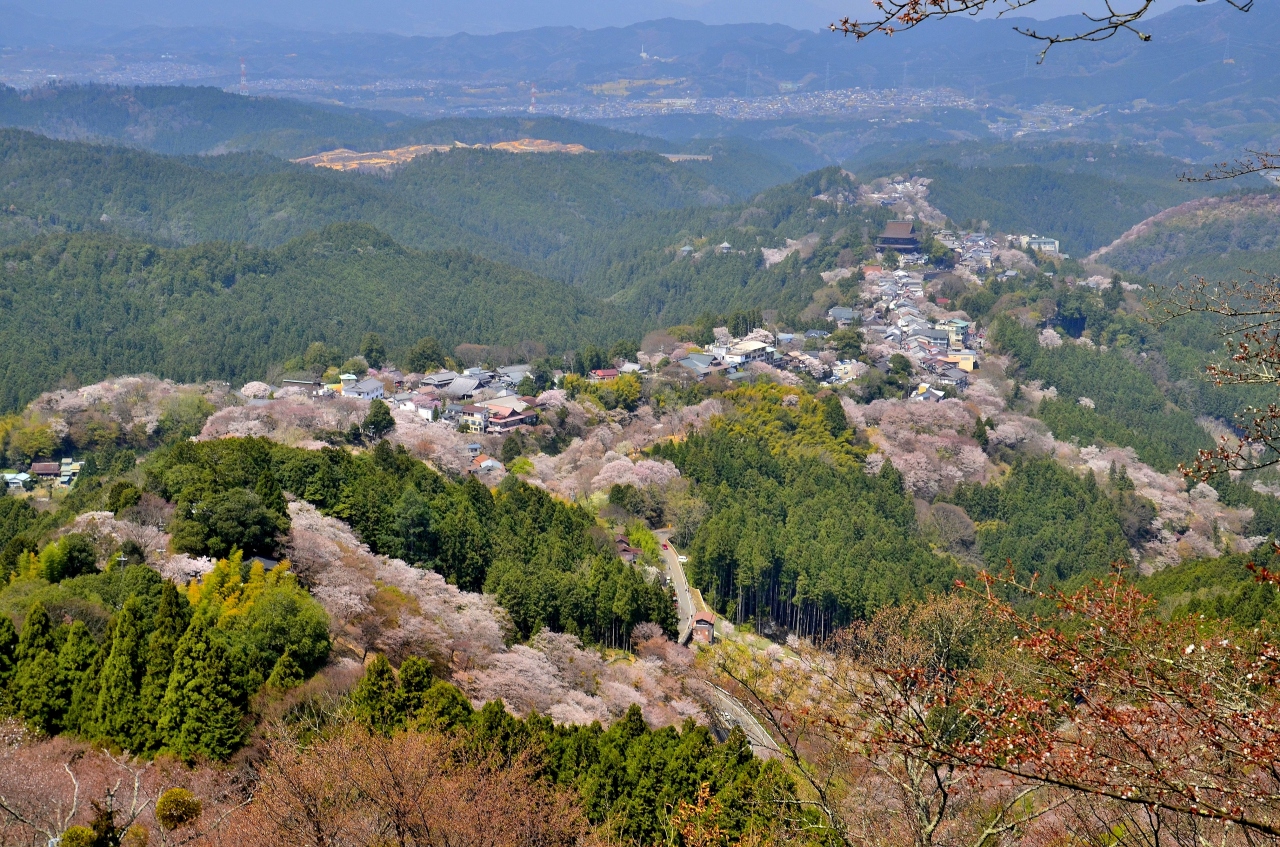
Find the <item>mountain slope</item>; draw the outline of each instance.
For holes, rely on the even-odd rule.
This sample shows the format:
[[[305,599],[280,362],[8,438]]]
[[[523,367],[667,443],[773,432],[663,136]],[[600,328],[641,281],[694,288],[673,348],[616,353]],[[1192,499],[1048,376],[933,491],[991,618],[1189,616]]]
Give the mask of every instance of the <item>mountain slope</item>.
[[[1195,274],[1213,277],[1239,276],[1242,269],[1265,273],[1280,273],[1280,228],[1275,224],[1280,213],[1280,194],[1261,193],[1197,200],[1163,211],[1132,228],[1114,242],[1096,252],[1093,257],[1120,270],[1143,275],[1157,283],[1176,284]]]
[[[294,165],[251,154],[192,159],[162,157],[142,151],[55,141],[13,130],[0,130],[0,199],[16,218],[41,220],[74,229],[105,228],[177,244],[214,240],[245,241],[269,247],[334,221],[363,219],[415,248],[467,248],[500,260],[543,259],[583,237],[594,237],[637,213],[727,200],[693,172],[651,154],[521,155],[481,150],[460,150],[420,157],[388,176],[345,173]],[[8,227],[23,233],[12,217]]]
[[[491,143],[530,137],[583,144],[594,150],[666,149],[671,146],[659,139],[553,117],[450,118],[435,120],[412,119],[393,112],[378,112],[314,104],[280,98],[239,96],[214,87],[176,86],[60,85],[26,92],[0,85],[0,124],[66,140],[94,140],[122,144],[168,154],[189,154],[251,150],[294,158],[342,146],[357,149],[383,149],[414,144]]]
[[[461,342],[508,345],[531,342],[555,351],[632,335],[616,310],[561,283],[458,252],[422,252],[406,249],[369,226],[341,223],[271,250],[216,243],[172,250],[106,235],[49,236],[0,252],[0,408],[15,409],[68,374],[83,382],[114,375],[146,372],[182,381],[222,379],[233,382],[260,377],[270,365],[301,353],[312,341],[321,341],[353,351],[365,332],[378,330],[392,349],[406,347],[422,336],[433,335],[450,348]]]
[[[1227,188],[1221,184],[1185,183],[1177,178],[1189,168],[1184,161],[1108,145],[1065,142],[1024,142],[989,146],[970,143],[932,146],[921,152],[908,152],[857,167],[859,174],[867,176],[909,171],[913,175],[931,178],[930,201],[957,222],[987,221],[992,228],[1009,232],[1035,232],[1060,239],[1063,251],[1080,256],[1111,242],[1131,226],[1165,209]]]
[[[688,321],[708,310],[773,307],[799,311],[822,280],[792,263],[765,268],[759,251],[818,231],[827,237],[852,223],[854,231],[878,231],[880,213],[813,198],[831,191],[850,193],[853,185],[834,168],[810,174],[737,204],[692,170],[647,152],[524,155],[488,150],[455,150],[423,156],[387,174],[342,173],[293,165],[259,154],[174,158],[144,151],[51,140],[20,131],[0,129],[0,243],[17,243],[46,232],[105,232],[179,247],[209,241],[245,242],[267,249],[336,222],[361,222],[374,226],[409,248],[464,250],[581,287],[588,295],[615,300],[637,328]],[[728,240],[734,247],[732,255],[680,263],[680,247],[697,243],[699,251]]]

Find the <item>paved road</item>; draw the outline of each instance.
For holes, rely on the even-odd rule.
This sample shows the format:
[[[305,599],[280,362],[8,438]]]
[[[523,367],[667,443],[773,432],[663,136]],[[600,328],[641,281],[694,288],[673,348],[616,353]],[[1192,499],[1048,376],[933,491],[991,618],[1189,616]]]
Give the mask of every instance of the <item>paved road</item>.
[[[682,644],[688,641],[692,628],[694,609],[692,596],[684,569],[677,559],[678,553],[670,542],[670,530],[660,530],[654,533],[661,544],[668,546],[661,550],[668,574],[676,594],[679,626],[679,640]]]
[[[768,758],[777,755],[777,747],[761,722],[738,700],[726,691],[712,684],[712,693],[720,722],[741,727],[757,756],[761,758]],[[684,568],[678,560],[678,552],[670,541],[670,530],[660,530],[655,533],[660,543],[668,546],[661,551],[676,595],[678,611],[680,643],[685,643],[691,633],[694,608],[692,595]]]
[[[722,722],[738,726],[742,729],[752,747],[754,754],[760,759],[768,759],[779,755],[777,746],[761,722],[737,699],[727,692],[717,686],[712,685],[712,691]]]

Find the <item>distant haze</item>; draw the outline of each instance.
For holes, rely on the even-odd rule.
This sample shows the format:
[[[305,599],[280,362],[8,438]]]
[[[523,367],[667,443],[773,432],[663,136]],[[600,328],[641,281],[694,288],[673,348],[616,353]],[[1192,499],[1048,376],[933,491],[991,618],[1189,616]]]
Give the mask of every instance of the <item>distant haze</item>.
[[[668,17],[713,23],[781,23],[800,29],[817,30],[843,15],[868,17],[873,10],[869,0],[536,0],[480,0],[473,2],[426,0],[273,0],[178,0],[0,0],[0,19],[6,7],[42,17],[92,24],[114,29],[152,25],[161,26],[217,25],[238,27],[257,22],[284,27],[326,32],[378,31],[420,35],[444,35],[463,31],[480,34],[548,26],[609,27]],[[1103,0],[1039,0],[1018,14],[1042,19],[1100,9]],[[1157,0],[1156,11],[1163,11],[1192,0]]]

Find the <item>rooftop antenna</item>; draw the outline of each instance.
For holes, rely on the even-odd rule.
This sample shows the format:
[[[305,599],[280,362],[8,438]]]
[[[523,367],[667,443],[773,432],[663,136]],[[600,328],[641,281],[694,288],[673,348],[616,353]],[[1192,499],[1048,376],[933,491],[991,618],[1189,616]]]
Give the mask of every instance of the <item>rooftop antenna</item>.
[[[240,95],[248,95],[247,77],[246,66],[244,57],[240,57]]]

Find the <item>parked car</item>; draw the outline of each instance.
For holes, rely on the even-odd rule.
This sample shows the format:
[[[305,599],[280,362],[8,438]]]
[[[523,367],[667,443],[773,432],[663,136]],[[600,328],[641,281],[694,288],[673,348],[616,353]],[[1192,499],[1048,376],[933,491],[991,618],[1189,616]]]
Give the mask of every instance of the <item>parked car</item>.
[[[687,563],[688,561],[688,557],[683,555],[681,555],[677,557],[679,562],[682,563]]]

